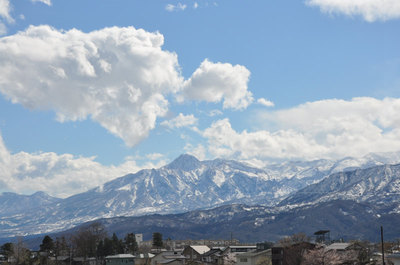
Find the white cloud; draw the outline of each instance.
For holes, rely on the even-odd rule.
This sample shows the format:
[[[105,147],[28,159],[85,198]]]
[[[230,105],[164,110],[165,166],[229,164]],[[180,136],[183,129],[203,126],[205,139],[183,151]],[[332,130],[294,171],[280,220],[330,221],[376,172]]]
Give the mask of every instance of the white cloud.
[[[223,112],[217,109],[213,109],[215,110],[211,110],[208,114],[208,116],[212,117],[220,115],[224,114],[223,113]]]
[[[114,135],[123,139],[128,146],[133,146],[148,136],[149,131],[155,128],[157,118],[165,116],[168,111],[168,97],[182,93],[190,99],[217,102],[223,100],[223,108],[243,109],[253,101],[251,93],[247,90],[249,72],[244,66],[219,63],[215,64],[205,60],[186,83],[181,74],[176,54],[161,49],[165,39],[160,33],[152,33],[131,27],[121,28],[117,27],[107,28],[87,33],[74,29],[63,32],[45,25],[43,26],[31,26],[24,31],[11,36],[0,38],[0,92],[14,103],[18,103],[29,109],[54,110],[59,122],[82,120],[90,118],[102,126]]]
[[[146,155],[146,159],[147,158],[151,160],[158,160],[165,157],[164,156],[164,155],[160,153],[153,153]]]
[[[87,33],[74,29],[67,31],[59,31],[48,26],[31,26],[26,31],[0,39],[0,91],[14,103],[19,103],[30,109],[48,109],[56,111],[58,121],[72,121],[85,119],[89,117],[100,124],[113,134],[123,139],[128,146],[133,146],[146,137],[149,131],[155,127],[157,118],[166,114],[168,107],[167,95],[176,91],[181,87],[183,81],[178,68],[177,55],[161,49],[164,37],[158,33],[151,33],[131,27],[123,28],[113,27]]]
[[[274,105],[274,103],[273,102],[268,100],[264,98],[259,98],[257,101],[257,103],[263,105],[267,107],[273,107]]]
[[[51,6],[52,5],[51,0],[30,0],[33,2],[40,2],[45,4],[49,6]]]
[[[197,9],[199,5],[198,4],[197,2],[194,2],[193,7],[195,9]]]
[[[6,19],[5,20],[9,23],[13,23],[14,21],[14,20],[10,14],[12,8],[11,7],[9,0],[0,0],[0,18]]]
[[[274,124],[278,129],[273,131],[265,130],[250,132],[246,131],[238,132],[233,129],[228,119],[218,120],[203,132],[203,136],[208,139],[209,150],[214,156],[228,157],[240,159],[306,159],[329,158],[341,158],[347,156],[359,157],[372,152],[393,152],[400,151],[400,99],[388,98],[381,100],[370,98],[355,98],[350,101],[333,99],[307,103],[290,109],[263,113],[260,123],[265,124]]]
[[[305,4],[312,6],[316,6],[320,7],[321,11],[327,13],[337,13],[344,14],[350,16],[359,15],[363,17],[366,21],[373,22],[377,20],[381,20],[383,21],[391,19],[395,19],[400,18],[400,1],[396,0],[330,0],[307,0]]]
[[[113,179],[129,173],[134,173],[143,168],[152,168],[160,166],[159,164],[148,163],[142,166],[138,166],[135,161],[129,159],[117,166],[104,166],[94,160],[94,157],[79,157],[68,154],[59,155],[55,153],[36,153],[32,154],[24,152],[20,152],[12,155],[5,146],[0,134],[0,191],[13,191],[19,193],[31,194],[34,191],[44,191],[54,196],[61,197],[66,197],[77,193],[86,191]]]
[[[185,115],[181,113],[179,113],[179,115],[174,118],[170,120],[163,121],[161,124],[170,128],[171,129],[176,128],[189,127],[197,124],[198,120],[193,114],[187,115]]]
[[[171,4],[167,4],[165,8],[166,10],[170,12],[177,11],[182,11],[186,9],[187,5],[185,4],[183,4],[179,2],[179,3],[175,5]]]
[[[184,149],[186,153],[194,156],[198,159],[200,160],[204,160],[206,159],[206,155],[207,151],[205,147],[201,144],[196,145],[198,146],[194,146],[191,144],[186,144],[184,148]]]
[[[185,82],[183,93],[183,98],[191,100],[200,100],[208,102],[219,102],[223,100],[223,108],[244,109],[248,107],[253,101],[252,93],[248,91],[248,86],[247,86],[250,74],[249,70],[246,67],[239,65],[234,66],[228,63],[213,63],[205,59],[200,66],[193,74],[190,79]]]

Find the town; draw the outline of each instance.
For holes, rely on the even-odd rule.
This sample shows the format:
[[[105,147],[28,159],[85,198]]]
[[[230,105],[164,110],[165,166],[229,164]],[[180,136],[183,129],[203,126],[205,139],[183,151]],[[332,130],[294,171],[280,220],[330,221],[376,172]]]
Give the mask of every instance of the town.
[[[5,265],[120,265],[357,265],[371,265],[375,264],[394,265],[400,264],[400,241],[394,242],[374,242],[355,240],[346,242],[330,239],[330,230],[320,230],[309,236],[303,233],[294,234],[283,238],[277,242],[245,243],[233,238],[224,240],[175,240],[170,238],[164,239],[161,233],[154,232],[151,240],[143,241],[143,234],[137,233],[128,233],[121,239],[114,232],[110,238],[101,223],[93,223],[80,229],[72,235],[53,238],[47,235],[43,239],[38,250],[31,250],[26,246],[22,237],[16,239],[16,241],[3,244],[0,249],[0,264]]]

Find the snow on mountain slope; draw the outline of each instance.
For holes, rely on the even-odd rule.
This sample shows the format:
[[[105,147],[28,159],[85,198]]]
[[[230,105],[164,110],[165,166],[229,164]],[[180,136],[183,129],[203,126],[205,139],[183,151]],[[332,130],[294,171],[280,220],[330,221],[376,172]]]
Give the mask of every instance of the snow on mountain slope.
[[[279,205],[284,207],[297,206],[309,204],[314,204],[341,199],[352,200],[359,202],[365,202],[372,203],[381,207],[388,207],[388,210],[397,211],[400,200],[400,164],[395,165],[388,165],[376,166],[364,169],[358,169],[351,171],[340,172],[331,175],[320,182],[306,187],[289,196],[286,200],[281,201]]]
[[[265,204],[270,205],[274,204],[293,190],[289,187],[284,186],[275,180],[271,180],[265,170],[253,168],[238,162],[219,159],[208,161],[200,161],[189,155],[182,155],[168,165],[158,169],[142,170],[134,174],[130,174],[106,183],[100,187],[70,197],[53,204],[44,206],[39,210],[25,212],[18,215],[0,215],[0,237],[21,232],[32,233],[44,232],[65,229],[83,222],[103,217],[143,215],[153,213],[174,213],[203,208],[209,208],[224,204],[237,203]]]
[[[349,171],[361,168],[367,168],[380,165],[400,163],[400,152],[393,152],[391,153],[371,153],[360,158],[347,157],[336,161],[332,160],[323,159],[311,161],[287,161],[280,163],[276,163],[268,165],[264,169],[272,179],[278,180],[285,179],[292,179],[294,178],[303,180],[302,183],[304,187],[310,184],[316,183],[328,176],[334,173]]]
[[[360,182],[358,188],[350,187],[346,190],[348,181],[328,183],[332,178],[327,176],[339,170],[348,170],[358,167],[362,168],[374,165],[378,165],[395,160],[400,156],[380,154],[367,156],[361,159],[346,158],[338,161],[320,160],[308,162],[289,162],[272,165],[265,169],[258,169],[236,161],[219,159],[204,161],[200,161],[191,155],[182,155],[168,165],[157,169],[142,170],[134,174],[129,174],[104,184],[91,190],[66,198],[33,205],[23,202],[21,207],[10,210],[13,204],[9,201],[2,202],[0,196],[0,238],[20,234],[38,234],[64,230],[84,222],[101,218],[120,216],[136,216],[154,213],[162,214],[187,212],[196,209],[206,209],[228,204],[241,203],[256,205],[274,206],[288,196],[312,183],[317,183],[322,180],[321,185],[325,185],[323,189],[305,193],[301,196],[295,194],[283,202],[291,205],[304,204],[336,198],[347,199],[352,198],[360,192],[372,198],[378,195],[372,192],[376,188],[391,193],[389,186],[380,181],[381,177],[391,177],[383,171],[375,172],[376,181],[372,178],[367,182]],[[397,188],[399,183],[393,181],[389,184]],[[335,175],[346,177],[349,171]],[[386,199],[378,196],[376,201]],[[321,187],[316,184],[309,187]],[[329,190],[330,185],[336,185]],[[322,193],[328,194],[325,198]]]
[[[0,216],[9,215],[26,212],[28,210],[44,206],[50,205],[57,202],[61,200],[61,199],[49,196],[49,195],[43,192],[37,192],[31,195],[20,195],[15,193],[9,192],[5,192],[0,195]]]

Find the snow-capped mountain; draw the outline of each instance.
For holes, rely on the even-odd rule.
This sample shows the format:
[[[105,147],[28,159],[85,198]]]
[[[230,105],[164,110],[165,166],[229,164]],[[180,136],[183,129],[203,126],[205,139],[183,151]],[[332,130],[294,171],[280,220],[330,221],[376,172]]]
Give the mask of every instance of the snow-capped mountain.
[[[224,204],[245,203],[273,205],[293,190],[288,183],[271,179],[265,170],[254,168],[238,162],[219,159],[207,161],[200,161],[189,155],[182,155],[168,165],[158,169],[142,170],[134,174],[130,174],[106,183],[100,187],[87,191],[39,208],[15,214],[0,213],[0,237],[20,233],[44,233],[50,231],[65,229],[86,221],[107,217],[140,215],[154,213],[174,213],[203,208],[209,208]]]
[[[350,180],[356,184],[350,169],[359,168],[357,177],[361,179],[369,169],[361,170],[366,167],[384,164],[398,159],[399,155],[370,155],[360,159],[347,158],[338,161],[320,160],[308,162],[290,162],[272,165],[263,169],[258,169],[236,161],[219,159],[204,161],[200,161],[191,155],[182,155],[171,163],[158,169],[150,169],[144,170],[118,178],[86,192],[75,195],[65,199],[57,199],[51,198],[31,204],[27,202],[15,200],[1,200],[11,194],[4,194],[0,198],[0,238],[20,234],[38,234],[64,230],[87,221],[118,216],[137,216],[155,213],[161,214],[186,212],[197,209],[206,209],[228,204],[239,203],[254,205],[274,206],[284,200],[280,205],[288,204],[294,206],[327,201],[331,199],[351,199],[354,194],[354,186],[346,188]],[[369,188],[362,191],[365,196],[370,196],[370,202],[376,196],[376,202],[386,199],[371,192],[383,185],[385,192],[395,192],[390,187],[398,188],[400,184],[393,180],[387,185],[382,184],[383,179],[392,177],[384,170],[378,170],[370,174],[371,180],[362,184]],[[284,199],[295,192],[306,187],[309,183],[318,183],[310,186],[310,189],[319,185],[324,185],[323,193],[329,194],[325,198],[319,190],[318,196],[310,195],[313,191],[306,193],[302,189],[302,198],[297,194]],[[349,176],[347,180],[333,182],[334,176]],[[41,197],[47,197],[42,193],[38,193],[31,198]],[[386,166],[394,172],[399,171],[393,166]],[[343,173],[328,175],[345,169]],[[361,192],[361,187],[356,191]],[[331,190],[326,189],[331,186]]]
[[[339,160],[330,160],[324,159],[309,161],[285,161],[281,163],[277,163],[269,164],[264,168],[272,178],[277,180],[286,178],[287,179],[295,178],[304,180],[305,185],[311,184],[320,181],[321,179],[334,173],[349,171],[361,168],[367,168],[380,165],[400,163],[400,152],[394,152],[390,153],[371,153],[360,158],[347,157]]]
[[[9,192],[4,193],[0,194],[0,216],[7,215],[11,215],[25,212],[32,209],[47,206],[59,202],[61,199],[49,196],[49,195],[43,192],[37,192],[31,195],[20,195],[15,193]]]
[[[287,198],[280,202],[279,206],[290,207],[311,204],[317,204],[323,202],[337,200],[353,200],[359,202],[364,202],[371,203],[377,206],[383,207],[387,207],[387,210],[400,213],[400,164],[395,165],[388,165],[376,166],[364,169],[358,169],[351,171],[340,172],[331,175],[318,183],[310,185],[298,191]]]

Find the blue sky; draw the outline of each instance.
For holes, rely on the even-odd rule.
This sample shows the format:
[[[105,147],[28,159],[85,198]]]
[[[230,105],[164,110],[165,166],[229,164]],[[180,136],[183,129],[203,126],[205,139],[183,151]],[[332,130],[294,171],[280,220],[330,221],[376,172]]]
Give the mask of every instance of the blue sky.
[[[0,135],[0,191],[10,191],[29,194],[39,190],[63,197],[86,190],[117,177],[144,168],[161,166],[183,153],[190,153],[201,159],[225,158],[235,159],[262,166],[271,161],[287,160],[336,159],[347,156],[362,156],[371,152],[400,152],[400,4],[395,0],[339,0],[273,1],[257,0],[193,1],[189,0],[121,1],[0,0]]]

